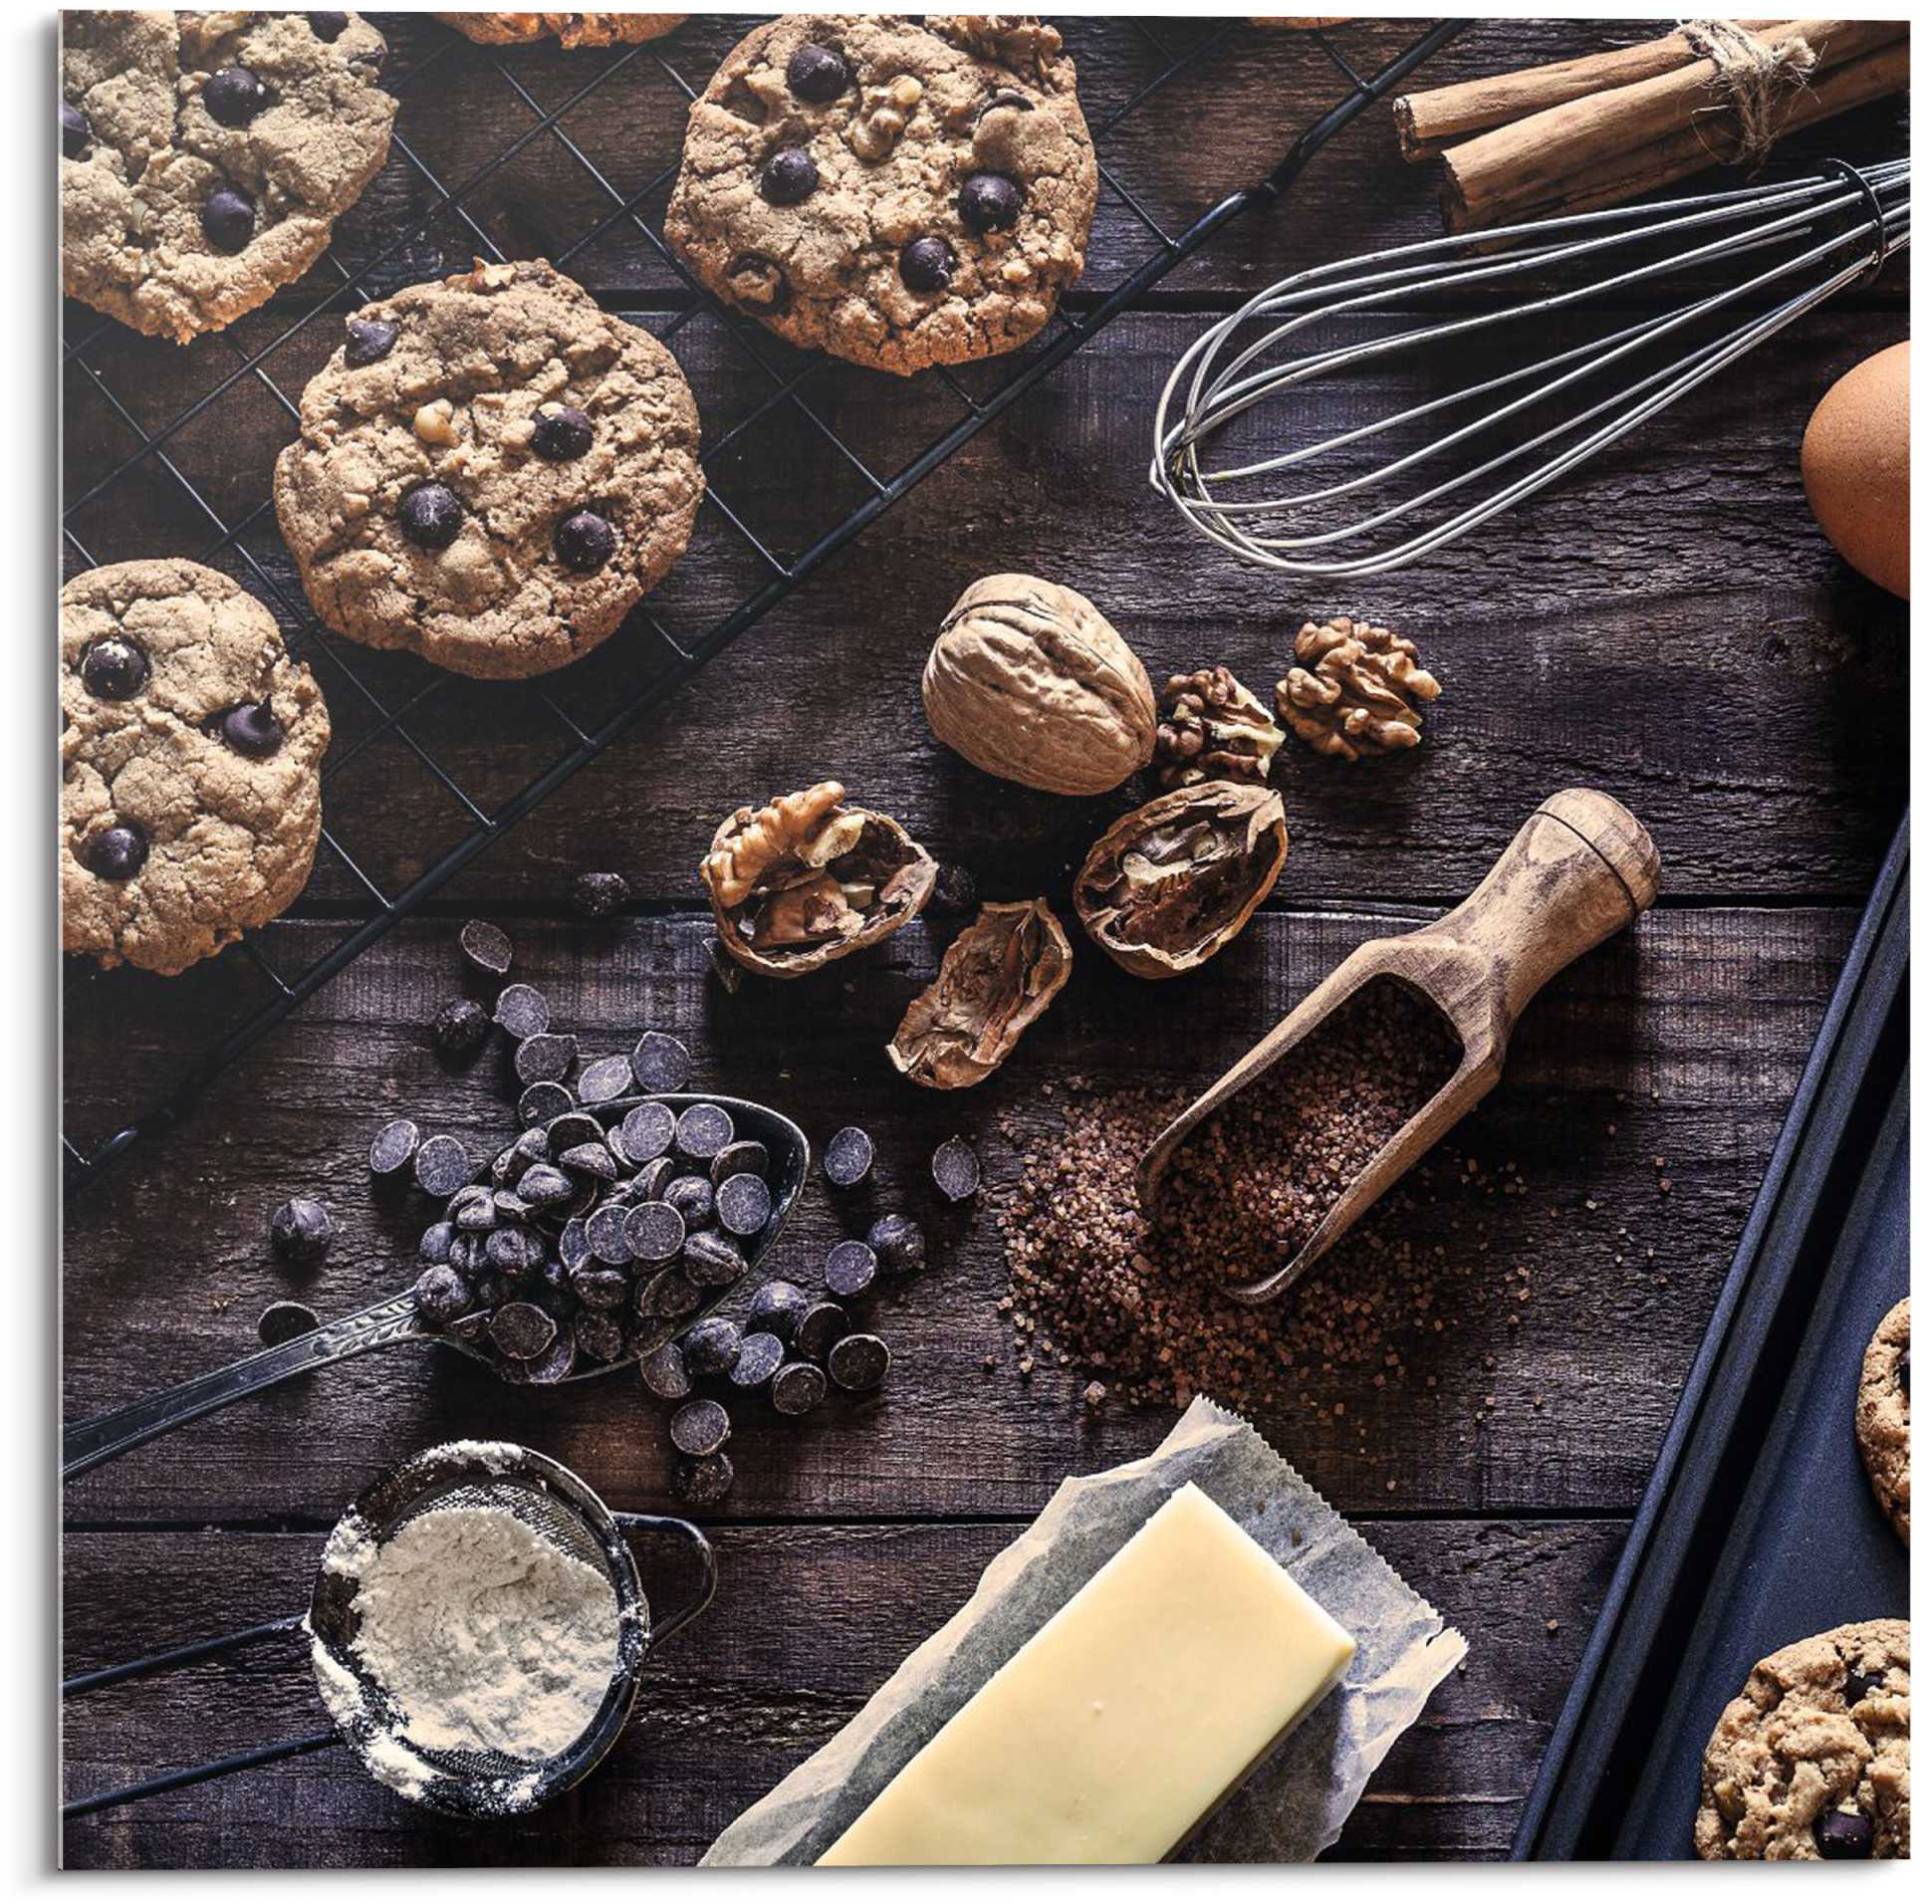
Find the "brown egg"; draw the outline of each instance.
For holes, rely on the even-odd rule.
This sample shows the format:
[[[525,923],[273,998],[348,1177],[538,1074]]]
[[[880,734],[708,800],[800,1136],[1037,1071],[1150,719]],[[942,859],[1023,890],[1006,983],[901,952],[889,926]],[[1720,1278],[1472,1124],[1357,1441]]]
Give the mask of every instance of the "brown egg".
[[[1905,599],[1909,597],[1909,343],[1900,343],[1869,358],[1844,375],[1821,400],[1806,429],[1802,449],[1802,478],[1813,514],[1838,553],[1865,577]]]

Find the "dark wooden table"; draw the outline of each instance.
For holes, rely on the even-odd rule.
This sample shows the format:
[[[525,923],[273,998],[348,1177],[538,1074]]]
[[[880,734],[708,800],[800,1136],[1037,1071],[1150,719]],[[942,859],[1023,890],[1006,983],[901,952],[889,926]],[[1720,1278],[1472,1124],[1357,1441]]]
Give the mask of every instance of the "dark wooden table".
[[[1260,578],[1184,535],[1143,488],[1150,409],[1175,356],[1212,314],[1288,268],[1431,232],[1433,178],[1402,166],[1379,113],[1327,150],[1277,212],[1249,217],[1078,356],[220,1080],[178,1130],[143,1142],[68,1211],[64,1407],[78,1418],[249,1351],[263,1306],[291,1294],[337,1314],[409,1279],[422,1210],[377,1208],[363,1166],[369,1131],[398,1111],[486,1143],[510,1129],[493,1064],[445,1069],[424,1028],[460,983],[452,933],[473,912],[507,924],[527,975],[592,1045],[667,1026],[695,1048],[701,1081],[786,1107],[819,1139],[852,1119],[876,1133],[889,1197],[923,1206],[932,1144],[965,1130],[1004,1184],[1060,1078],[1195,1080],[1240,1050],[1353,944],[1463,895],[1537,799],[1571,783],[1607,788],[1644,818],[1666,859],[1658,910],[1548,988],[1518,1032],[1507,1082],[1381,1220],[1414,1237],[1464,1227],[1444,1295],[1460,1326],[1404,1341],[1404,1376],[1327,1378],[1260,1415],[1259,1426],[1470,1638],[1472,1656],[1374,1778],[1337,1855],[1488,1858],[1505,1849],[1876,866],[1906,802],[1907,610],[1839,565],[1803,506],[1796,444],[1818,394],[1849,364],[1906,333],[1905,273],[1822,311],[1565,488],[1410,571],[1344,594]],[[725,992],[709,976],[695,864],[725,811],[833,773],[999,897],[1063,893],[1078,856],[1120,801],[1059,801],[984,779],[930,742],[916,688],[929,633],[969,578],[1011,568],[1069,580],[1102,605],[1156,673],[1220,660],[1264,690],[1305,614],[1354,610],[1416,635],[1446,692],[1419,753],[1354,770],[1290,747],[1280,763],[1295,849],[1277,897],[1202,977],[1149,989],[1084,946],[1070,989],[998,1078],[964,1096],[925,1095],[892,1075],[880,1047],[953,928],[924,924],[806,984]],[[931,1270],[881,1313],[896,1359],[884,1397],[795,1427],[740,1421],[737,1489],[710,1523],[724,1578],[711,1613],[658,1650],[631,1731],[586,1787],[527,1823],[480,1832],[415,1812],[334,1750],[122,1808],[66,1830],[69,1863],[112,1867],[692,1861],[724,1824],[840,1726],[1068,1475],[1135,1457],[1165,1434],[1170,1410],[1088,1420],[1068,1371],[1011,1372],[991,1220],[945,1225]],[[69,1488],[63,1583],[69,1672],[301,1607],[324,1531],[352,1492],[408,1451],[457,1435],[518,1437],[576,1466],[617,1508],[668,1509],[662,1421],[631,1378],[530,1394],[454,1359],[413,1351],[350,1362],[157,1442]],[[292,393],[333,343],[331,315],[243,370],[316,295],[312,284],[188,351],[111,331],[85,353],[123,409],[68,372],[68,496],[83,494],[196,398],[220,393],[75,516],[78,543],[97,560],[203,551],[220,531],[180,477],[231,527],[260,507]],[[428,752],[489,812],[565,747],[556,713],[530,691],[450,682],[384,733],[342,664],[391,704],[429,685],[421,664],[304,642],[336,714],[330,829],[388,893],[418,876],[472,821],[421,762]],[[1170,230],[1265,167],[1342,86],[1312,48],[1237,27],[1103,141],[1102,159]],[[75,1794],[324,1724],[300,1651],[281,1641],[68,1709],[66,1784]],[[491,57],[458,49],[405,101],[400,152],[338,236],[352,270],[433,209],[427,172],[459,184],[615,56],[539,48]],[[671,166],[683,112],[646,55],[462,196],[477,226],[511,254],[561,250],[608,211],[586,161],[626,194]],[[266,983],[241,953],[173,981],[73,970],[67,983],[67,1126],[87,1142],[154,1098]],[[713,471],[754,532],[789,554],[858,499],[852,478],[790,402],[746,430]],[[959,412],[951,388],[821,367],[803,394],[885,476]],[[1094,119],[1209,28],[1079,21],[1067,27]],[[749,353],[706,313],[677,334],[712,439],[754,409],[789,356]],[[618,220],[571,265],[608,303],[663,323],[687,299],[639,230]],[[684,630],[715,620],[753,574],[743,539],[710,512],[660,611]],[[326,850],[306,896],[260,947],[295,970],[367,911],[365,888]],[[1566,55],[1622,28],[1503,22],[1476,29],[1432,65],[1437,79]],[[268,1210],[294,1190],[326,1198],[340,1236],[316,1277],[290,1279],[265,1248]],[[545,685],[562,711],[595,720],[659,660],[638,632]],[[267,512],[220,558],[295,620],[298,591]],[[448,211],[374,275],[380,288],[460,265],[475,235]],[[570,876],[611,865],[636,883],[633,914],[601,929],[568,920]],[[1143,228],[1107,198],[1080,309],[1143,256]],[[837,1228],[816,1189],[779,1260],[804,1278]],[[667,51],[697,83],[742,22],[689,25]],[[1411,41],[1415,27],[1377,22],[1336,36],[1363,71]],[[1832,127],[1829,148],[1856,157],[1898,147],[1890,113]],[[444,37],[418,15],[393,29],[398,80]],[[1488,1205],[1471,1176],[1512,1162],[1529,1193]],[[1503,1279],[1531,1270],[1523,1312]]]

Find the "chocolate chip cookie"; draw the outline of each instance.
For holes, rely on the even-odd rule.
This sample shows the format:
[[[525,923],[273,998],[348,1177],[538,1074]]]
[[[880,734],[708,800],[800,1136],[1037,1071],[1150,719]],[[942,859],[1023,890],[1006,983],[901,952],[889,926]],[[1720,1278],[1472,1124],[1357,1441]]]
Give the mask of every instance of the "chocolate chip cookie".
[[[793,342],[900,375],[1015,349],[1041,329],[1083,266],[1098,184],[1093,146],[1076,97],[1074,69],[1053,29],[1031,20],[976,15],[912,22],[896,16],[787,16],[751,32],[723,61],[693,109],[666,231],[706,286]]]
[[[1904,1299],[1884,1316],[1865,1351],[1856,1410],[1856,1435],[1875,1496],[1902,1539],[1910,1541],[1910,1463],[1911,1441],[1910,1367],[1910,1303]]]
[[[549,36],[556,37],[564,48],[642,43],[664,36],[682,23],[687,16],[614,13],[532,13],[444,12],[434,16],[481,45],[523,44]]]
[[[274,501],[312,606],[332,629],[376,648],[410,648],[443,667],[481,678],[526,678],[566,664],[603,641],[684,552],[703,491],[696,404],[675,359],[654,337],[602,311],[582,288],[542,261],[494,265],[408,288],[349,319],[343,344],[302,393],[300,435],[277,459]]]
[[[331,733],[325,701],[309,670],[288,657],[272,614],[226,575],[185,560],[157,559],[94,568],[71,579],[61,596],[62,793],[60,874],[64,949],[173,975],[283,911],[307,882],[322,823],[318,767]]]
[[[1757,1663],[1741,1693],[1726,1707],[1705,1750],[1694,1847],[1702,1858],[1787,1860],[1901,1858],[1909,1856],[1910,1633],[1906,1620],[1881,1619],[1840,1627],[1786,1647]]]
[[[226,326],[306,271],[325,249],[335,219],[355,202],[386,159],[396,104],[377,84],[387,47],[381,35],[353,13],[69,11],[62,15],[61,184],[65,292],[143,332],[182,342]]]

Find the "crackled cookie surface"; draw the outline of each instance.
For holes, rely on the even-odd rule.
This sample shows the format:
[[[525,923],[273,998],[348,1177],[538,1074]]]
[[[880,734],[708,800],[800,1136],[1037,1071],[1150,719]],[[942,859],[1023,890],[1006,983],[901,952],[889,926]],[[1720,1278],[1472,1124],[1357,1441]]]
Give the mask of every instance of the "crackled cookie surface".
[[[525,678],[565,664],[600,643],[685,550],[703,489],[695,401],[671,353],[650,335],[601,310],[583,289],[542,261],[484,266],[365,307],[347,322],[344,343],[302,393],[300,434],[276,463],[275,496],[281,527],[315,609],[331,628],[374,647],[411,649],[440,665],[474,677]]]
[[[664,36],[682,23],[686,16],[616,13],[441,12],[435,17],[480,44],[522,44],[552,35],[565,47],[642,43]]]
[[[1856,1410],[1856,1435],[1875,1497],[1903,1540],[1910,1540],[1910,1467],[1911,1445],[1910,1359],[1910,1302],[1904,1298],[1883,1318],[1865,1351]]]
[[[726,57],[693,110],[666,230],[706,285],[792,341],[899,374],[1012,350],[1038,332],[1083,267],[1098,183],[1093,147],[1076,98],[1073,67],[1053,29],[1031,20],[968,15],[916,23],[895,16],[788,16],[753,31]]]
[[[1906,1858],[1910,1840],[1910,1630],[1906,1620],[1880,1619],[1843,1626],[1783,1648],[1756,1664],[1740,1694],[1726,1707],[1705,1750],[1695,1846],[1702,1858],[1784,1860]]]
[[[61,596],[62,793],[60,874],[64,949],[172,975],[278,914],[303,890],[322,824],[318,768],[331,732],[324,697],[308,670],[288,657],[272,614],[227,576],[188,561],[160,559],[99,567],[70,580]]]
[[[68,12],[62,16],[61,183],[64,285],[67,293],[143,332],[184,342],[230,323],[306,271],[327,245],[333,220],[354,203],[385,161],[396,103],[377,83],[387,49],[381,34],[352,13]]]

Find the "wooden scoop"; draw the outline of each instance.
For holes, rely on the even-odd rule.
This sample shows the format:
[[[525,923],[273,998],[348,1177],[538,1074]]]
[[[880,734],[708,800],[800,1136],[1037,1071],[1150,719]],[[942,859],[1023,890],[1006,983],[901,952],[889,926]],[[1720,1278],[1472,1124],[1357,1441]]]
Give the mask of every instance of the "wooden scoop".
[[[1361,1168],[1297,1253],[1261,1278],[1228,1289],[1247,1303],[1268,1302],[1290,1286],[1489,1092],[1502,1071],[1513,1024],[1541,986],[1569,963],[1636,919],[1654,901],[1660,858],[1650,836],[1630,812],[1603,792],[1573,788],[1553,795],[1531,814],[1477,889],[1445,917],[1408,934],[1371,941],[1355,950],[1246,1055],[1159,1133],[1138,1166],[1142,1206],[1151,1206],[1170,1158],[1194,1130],[1235,1094],[1256,1080],[1372,980],[1387,978],[1422,995],[1451,1023],[1463,1049],[1450,1080]]]

